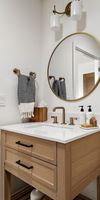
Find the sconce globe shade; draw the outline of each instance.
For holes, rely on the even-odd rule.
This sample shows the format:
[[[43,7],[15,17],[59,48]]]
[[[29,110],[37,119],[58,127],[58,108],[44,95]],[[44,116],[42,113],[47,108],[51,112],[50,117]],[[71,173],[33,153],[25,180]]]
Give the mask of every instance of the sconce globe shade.
[[[51,30],[55,31],[53,32],[58,32],[60,28],[60,20],[58,15],[54,14],[52,16],[51,14],[50,21],[50,26]]]
[[[71,17],[72,19],[78,21],[76,20],[80,20],[82,13],[82,1],[80,0],[73,0],[71,4]]]

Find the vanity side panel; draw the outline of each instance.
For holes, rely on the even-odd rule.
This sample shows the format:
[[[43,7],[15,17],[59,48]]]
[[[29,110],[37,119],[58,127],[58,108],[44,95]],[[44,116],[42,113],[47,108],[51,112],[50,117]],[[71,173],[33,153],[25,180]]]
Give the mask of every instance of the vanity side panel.
[[[66,145],[67,144],[63,144],[57,143],[57,200],[72,200],[71,195],[71,158],[70,143]]]
[[[73,198],[82,190],[95,178],[99,175],[100,159],[100,133],[96,133],[92,135],[91,135],[73,142],[71,144],[71,152],[72,164],[71,168],[72,172],[72,196]]]
[[[1,133],[0,139],[1,137],[1,156],[0,154],[1,158],[0,156],[1,160],[1,172],[0,176],[1,180],[0,184],[1,184],[0,199],[1,200],[10,200],[11,198],[11,190],[10,186],[11,180],[11,176],[7,171],[6,173],[4,167],[5,155],[5,131],[2,131],[1,129],[0,135]]]

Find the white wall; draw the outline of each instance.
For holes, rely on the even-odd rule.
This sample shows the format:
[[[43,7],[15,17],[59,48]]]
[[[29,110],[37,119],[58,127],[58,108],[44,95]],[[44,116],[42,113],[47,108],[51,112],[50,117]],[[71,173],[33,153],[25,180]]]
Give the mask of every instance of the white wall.
[[[37,80],[39,81],[41,73],[40,72],[40,27],[41,29],[40,23],[41,15],[40,17],[41,11],[41,7],[40,0],[5,0],[0,0],[0,82],[1,80],[0,89],[0,94],[5,94],[6,98],[6,106],[2,108],[1,106],[0,109],[0,124],[3,124],[16,122],[20,121],[20,119],[17,104],[17,76],[13,74],[13,68],[16,67],[20,69],[22,73],[26,73],[27,74],[31,71],[35,71],[37,74]]]
[[[65,107],[67,112],[77,112],[78,110],[78,106],[82,104],[86,106],[89,104],[91,104],[93,108],[94,112],[100,114],[100,84],[94,92],[86,98],[80,101],[73,103],[71,103],[65,102],[59,99],[55,96],[53,94],[49,87],[47,80],[47,68],[48,62],[50,55],[54,48],[57,44],[57,41],[55,37],[53,32],[50,30],[49,23],[50,14],[51,14],[54,4],[56,4],[58,10],[64,10],[65,7],[67,2],[66,0],[52,0],[54,1],[46,0],[42,0],[43,4],[42,3],[43,7],[42,9],[43,13],[43,33],[42,42],[43,46],[42,57],[42,62],[43,72],[41,72],[45,75],[43,76],[43,80],[45,83],[43,88],[45,101],[47,102],[50,109],[51,111],[54,106],[63,106]],[[62,17],[63,25],[63,36],[61,37],[64,37],[74,32],[81,31],[88,32],[93,35],[99,39],[100,37],[100,21],[99,23],[100,15],[100,10],[99,12],[100,6],[100,0],[83,0],[84,10],[85,11],[84,16],[86,16],[86,22],[79,23],[77,24],[70,19],[65,16]],[[94,200],[96,199],[96,185],[94,181],[84,192],[85,193]]]
[[[19,112],[18,113],[17,92],[17,76],[13,74],[13,68],[16,67],[20,69],[22,73],[28,74],[30,70],[31,71],[35,71],[37,73],[37,77],[38,83],[41,78],[40,57],[40,38],[41,20],[40,22],[41,16],[41,0],[0,0],[0,95],[4,94],[6,98],[6,106],[4,107],[0,107],[0,125],[5,124],[12,123],[16,123],[20,121]],[[20,187],[22,183],[14,179],[13,184],[15,187],[12,189],[14,190]]]
[[[66,0],[57,0],[51,1],[47,0],[43,0],[43,35],[42,40],[43,44],[42,59],[43,75],[44,73],[43,80],[45,82],[44,87],[44,91],[48,90],[46,91],[48,92],[44,92],[45,99],[47,102],[50,109],[56,105],[60,105],[58,104],[65,106],[67,111],[69,112],[73,112],[73,111],[77,112],[79,103],[80,104],[84,104],[86,106],[91,103],[93,107],[94,112],[99,113],[100,113],[100,109],[99,102],[98,100],[94,106],[94,98],[98,98],[99,100],[100,93],[99,95],[100,84],[98,87],[90,96],[80,101],[75,103],[71,103],[65,102],[59,99],[55,96],[53,94],[49,87],[47,80],[47,67],[48,63],[51,53],[56,45],[57,45],[57,42],[55,42],[55,38],[54,34],[50,29],[49,23],[50,15],[52,11],[54,3],[57,5],[57,9],[59,10],[63,10],[66,4]],[[90,6],[90,2],[86,0],[83,0],[84,8],[84,9],[87,13],[86,26],[84,30],[82,30],[88,32],[93,35],[99,39],[100,35],[99,31],[98,31],[100,27],[100,23],[98,23],[98,20],[100,16],[98,7],[100,6],[100,1],[98,0],[95,1],[95,2],[92,0],[92,2]],[[63,18],[63,38],[69,34],[76,32],[79,30],[79,26],[77,30],[77,26],[76,22],[73,21],[65,16]],[[93,12],[95,6],[95,12],[93,16]]]

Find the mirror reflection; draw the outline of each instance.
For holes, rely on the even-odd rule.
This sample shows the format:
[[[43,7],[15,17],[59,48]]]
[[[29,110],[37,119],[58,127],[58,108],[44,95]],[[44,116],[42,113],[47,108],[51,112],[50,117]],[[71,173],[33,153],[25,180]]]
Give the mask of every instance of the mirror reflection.
[[[48,68],[48,77],[50,88],[51,88],[55,95],[64,100],[68,100],[68,101],[81,99],[82,98],[90,94],[98,84],[100,75],[100,45],[98,41],[92,36],[90,34],[82,33],[75,33],[63,39],[57,46],[53,52],[50,58]]]

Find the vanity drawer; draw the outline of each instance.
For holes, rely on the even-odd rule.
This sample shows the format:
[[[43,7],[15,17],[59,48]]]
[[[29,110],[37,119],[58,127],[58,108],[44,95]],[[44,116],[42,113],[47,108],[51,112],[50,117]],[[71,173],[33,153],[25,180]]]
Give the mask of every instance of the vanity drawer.
[[[20,179],[20,176],[23,176],[25,181],[25,176],[27,181],[28,178],[34,187],[37,184],[42,184],[44,186],[49,188],[50,189],[56,190],[56,166],[53,165],[32,157],[16,151],[17,150],[11,150],[13,149],[6,148],[5,155],[5,167],[6,169],[9,168],[14,171],[14,169],[16,173],[17,171],[17,176],[18,174]],[[14,175],[14,172],[13,173]]]
[[[49,141],[28,136],[23,135],[15,133],[10,132],[6,132],[5,135],[5,145],[8,147],[12,148],[21,152],[25,152],[24,153],[32,156],[43,160],[56,165],[56,143],[54,142]]]

